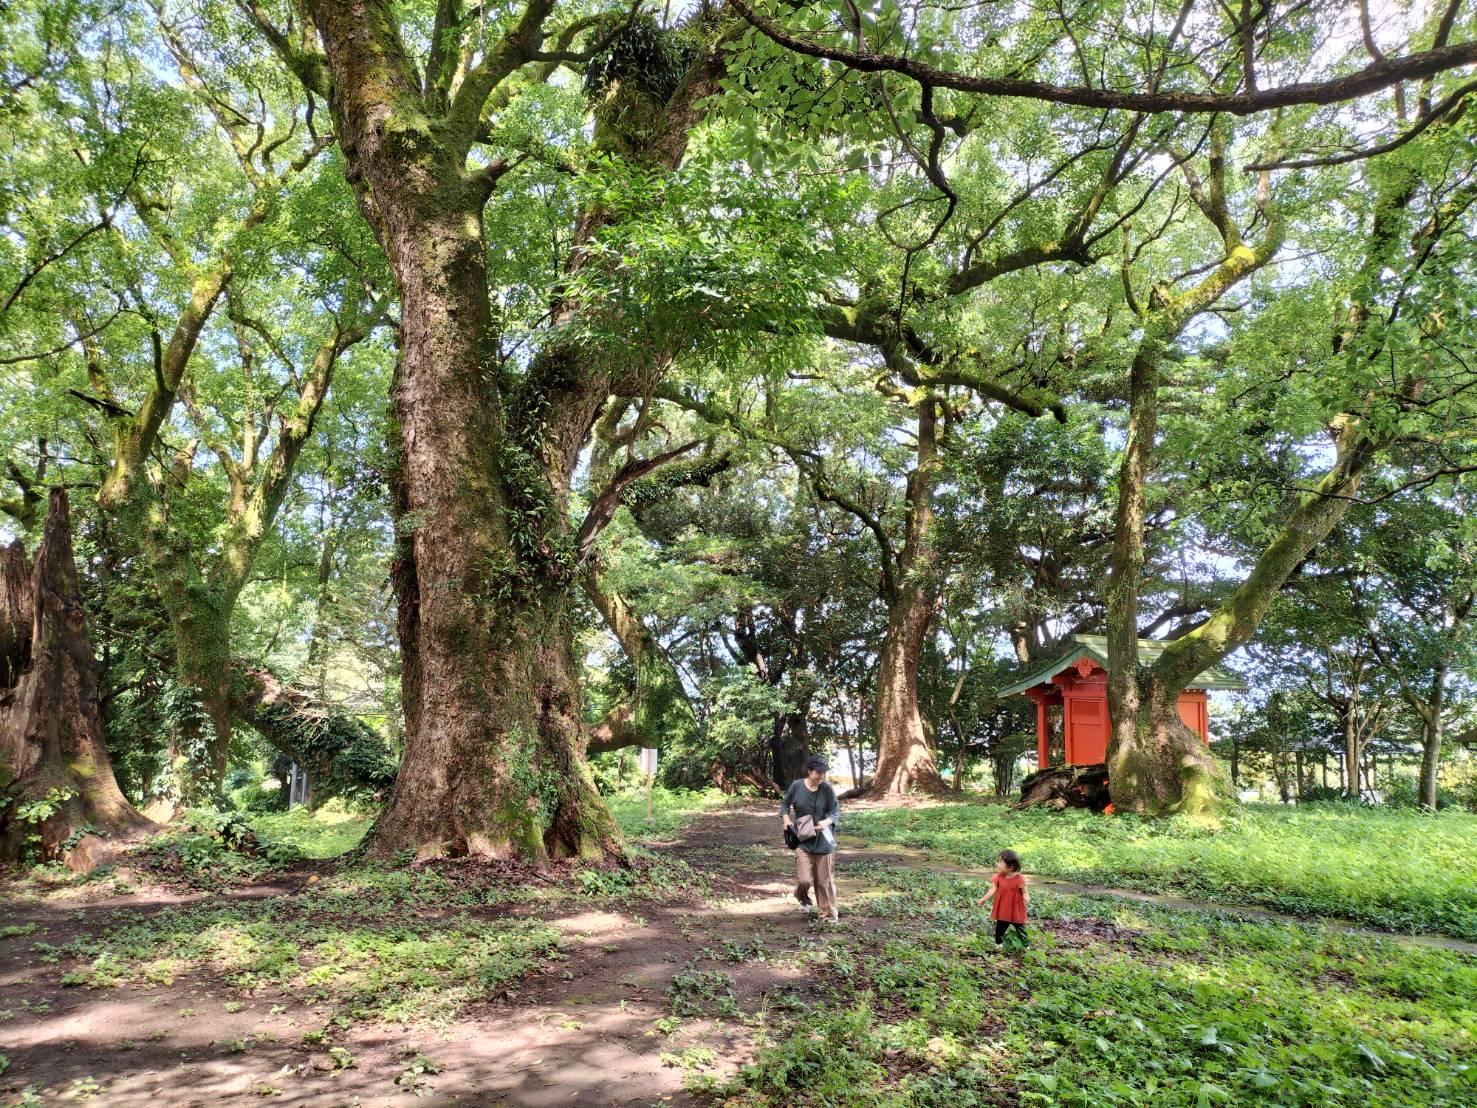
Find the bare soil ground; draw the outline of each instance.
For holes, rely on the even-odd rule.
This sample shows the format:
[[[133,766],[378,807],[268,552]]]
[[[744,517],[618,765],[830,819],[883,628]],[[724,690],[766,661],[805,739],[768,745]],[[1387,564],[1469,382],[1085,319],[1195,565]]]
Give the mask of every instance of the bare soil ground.
[[[655,1025],[668,1011],[666,992],[675,975],[721,945],[760,942],[777,949],[827,938],[792,900],[790,854],[772,841],[773,819],[748,811],[716,817],[704,830],[657,846],[710,873],[715,897],[628,905],[601,899],[595,907],[535,914],[563,932],[565,959],[531,976],[508,998],[471,1005],[446,1027],[355,1023],[332,1040],[353,1058],[345,1069],[320,1045],[304,1044],[303,1033],[322,1026],[330,1012],[277,989],[243,991],[222,980],[194,973],[154,987],[85,988],[60,983],[77,960],[47,952],[95,933],[127,911],[147,915],[167,907],[278,896],[301,889],[307,872],[230,892],[189,894],[144,883],[125,896],[100,891],[64,898],[20,898],[0,884],[0,928],[35,924],[31,933],[0,940],[0,1050],[9,1063],[0,1075],[0,1104],[199,1105],[266,1103],[301,1105],[676,1105],[696,1103],[683,1089],[683,1052],[712,1050],[712,1073],[730,1071],[744,1060],[749,1045],[734,1022],[689,1018],[668,1035]],[[778,966],[753,962],[724,965],[741,1008],[774,990],[805,986]],[[405,1076],[417,1054],[432,1060],[438,1072]]]
[[[0,930],[35,924],[35,931],[0,939],[0,1105],[97,1104],[124,1108],[262,1103],[318,1106],[489,1105],[683,1105],[699,1103],[683,1086],[688,1066],[721,1077],[749,1059],[754,1045],[742,1015],[773,1000],[804,998],[820,985],[805,972],[806,951],[848,937],[856,943],[880,922],[868,913],[869,885],[846,864],[862,860],[974,874],[904,849],[844,849],[838,871],[842,932],[806,917],[792,898],[792,857],[777,840],[774,813],[758,806],[707,816],[686,833],[649,846],[683,860],[708,877],[710,895],[630,902],[601,898],[477,914],[492,928],[509,915],[541,918],[564,935],[564,959],[542,966],[505,997],[470,1003],[443,1027],[356,1020],[333,1038],[335,1054],[309,1033],[332,1015],[330,1009],[273,986],[247,990],[205,971],[188,972],[165,984],[92,988],[61,984],[63,974],[82,963],[56,951],[131,912],[147,916],[171,907],[288,897],[314,879],[315,867],[306,866],[266,883],[221,893],[181,893],[130,874],[135,890],[120,896],[105,884],[72,896],[24,896],[0,883]],[[682,973],[720,975],[732,984],[727,1013],[714,1013],[711,995],[674,1021],[667,990]],[[1046,924],[1066,946],[1105,940],[1081,922]],[[1057,884],[1063,892],[1113,893],[1176,907],[1213,907],[1117,890]],[[723,957],[745,947],[768,952],[761,958]]]

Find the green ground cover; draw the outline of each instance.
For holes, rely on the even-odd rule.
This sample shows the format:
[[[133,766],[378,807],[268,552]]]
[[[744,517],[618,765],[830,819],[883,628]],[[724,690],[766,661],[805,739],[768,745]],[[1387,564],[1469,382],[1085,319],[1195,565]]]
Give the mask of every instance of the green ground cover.
[[[1338,804],[1240,806],[1225,816],[1218,831],[1180,820],[1144,821],[1131,816],[1103,817],[1084,812],[1012,811],[999,804],[964,803],[848,814],[844,823],[849,838],[919,847],[937,858],[971,866],[992,866],[998,851],[1008,847],[1021,853],[1027,872],[1235,904],[1256,905],[1300,914],[1345,917],[1390,930],[1441,933],[1477,941],[1477,815],[1463,812],[1422,813]]]
[[[313,812],[301,807],[278,813],[248,813],[247,818],[253,830],[265,841],[289,843],[297,847],[304,857],[312,859],[326,859],[336,857],[356,847],[373,822],[373,814],[331,803]]]
[[[527,882],[520,871],[485,871],[475,863],[407,868],[358,866],[311,877],[299,892],[260,898],[212,899],[150,913],[124,912],[61,947],[38,942],[32,949],[42,962],[55,965],[60,984],[92,989],[162,985],[206,972],[251,995],[273,990],[294,1003],[306,1002],[329,1009],[329,1028],[365,1018],[440,1024],[455,1018],[469,1002],[515,988],[529,971],[561,959],[559,930],[540,920],[507,914],[519,906],[548,909],[596,899],[613,904],[631,904],[701,889],[701,880],[683,862],[638,851],[634,866],[616,871],[585,867],[574,882]]]
[[[996,953],[985,933],[987,912],[974,904],[981,882],[859,864],[851,868],[877,887],[852,913],[868,920],[794,954],[808,970],[792,995],[777,992],[740,1018],[759,1027],[759,1054],[734,1080],[709,1088],[727,1108],[836,1104],[898,1108],[965,1108],[1006,1103],[1053,1105],[1450,1105],[1477,1100],[1477,960],[1458,954],[1324,930],[1042,892],[1032,900],[1036,924],[1030,949],[1018,958]]]
[[[646,791],[644,787],[627,789],[604,798],[626,837],[636,840],[669,836],[703,814],[734,804],[734,797],[717,789],[697,790],[671,789],[656,785],[653,791],[653,822],[646,822]]]

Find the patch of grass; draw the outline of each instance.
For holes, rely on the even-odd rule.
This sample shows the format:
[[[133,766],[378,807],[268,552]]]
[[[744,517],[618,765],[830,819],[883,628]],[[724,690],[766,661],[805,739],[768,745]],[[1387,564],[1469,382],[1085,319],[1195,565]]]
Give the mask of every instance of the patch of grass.
[[[837,938],[851,944],[852,970],[825,976],[831,995],[799,1007],[772,1004],[747,1017],[761,1027],[756,1059],[715,1091],[729,1108],[774,1108],[796,1104],[971,1108],[998,1104],[1207,1106],[1253,1104],[1313,1106],[1440,1105],[1477,1102],[1471,1028],[1477,1025],[1477,962],[1459,954],[1331,931],[1043,892],[1033,899],[1032,948],[1017,957],[994,952],[985,911],[973,905],[982,883],[883,867],[855,867],[874,887],[873,924],[862,934]]]
[[[628,847],[629,865],[624,867],[589,866],[576,871],[577,886],[584,895],[598,897],[611,897],[627,901],[668,900],[675,893],[699,894],[707,890],[708,886],[705,876],[679,858],[634,845]]]
[[[253,830],[264,840],[289,844],[296,847],[304,857],[311,859],[327,859],[337,857],[357,847],[374,820],[372,813],[364,813],[335,801],[331,801],[314,812],[301,807],[278,813],[247,813],[247,818]]]
[[[953,804],[924,808],[857,813],[846,818],[849,834],[924,849],[940,859],[989,868],[1002,848],[1021,853],[1026,872],[1236,904],[1256,905],[1304,915],[1342,916],[1391,930],[1443,933],[1477,941],[1477,815],[1456,811],[1434,813],[1365,808],[1342,804],[1246,805],[1227,813],[1218,831],[1177,819],[1143,820],[1130,816],[1105,817],[1083,812],[1013,811],[996,804]]]
[[[670,836],[705,813],[726,807],[734,802],[734,798],[718,789],[697,790],[677,790],[656,786],[653,792],[653,821],[646,822],[646,791],[644,787],[628,789],[604,798],[626,836],[635,839]]]
[[[438,1023],[450,1019],[469,1001],[509,991],[529,972],[559,955],[560,932],[538,920],[510,919],[491,922],[468,915],[463,906],[485,890],[474,888],[437,896],[433,889],[452,885],[433,872],[423,871],[376,883],[374,873],[347,873],[292,896],[172,908],[148,917],[126,916],[100,933],[78,939],[65,950],[81,964],[65,973],[63,983],[100,987],[165,982],[204,971],[244,990],[279,989],[305,1002],[328,1007],[341,1027],[356,1018]],[[366,883],[376,888],[375,896],[360,895]]]
[[[26,936],[34,933],[37,929],[36,923],[30,922],[24,924],[0,926],[0,939],[6,939]]]
[[[699,1016],[710,1010],[724,1016],[737,1016],[739,1011],[733,990],[734,982],[732,976],[722,971],[699,969],[696,963],[691,963],[674,976],[667,989],[668,1004],[675,1017]]]

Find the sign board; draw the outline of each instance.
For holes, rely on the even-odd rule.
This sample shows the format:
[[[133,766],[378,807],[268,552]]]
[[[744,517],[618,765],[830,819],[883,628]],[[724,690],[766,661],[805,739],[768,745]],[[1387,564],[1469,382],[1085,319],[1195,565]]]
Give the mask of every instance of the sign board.
[[[657,770],[658,752],[655,748],[641,748],[639,756],[639,765],[641,774],[648,777],[654,776]]]

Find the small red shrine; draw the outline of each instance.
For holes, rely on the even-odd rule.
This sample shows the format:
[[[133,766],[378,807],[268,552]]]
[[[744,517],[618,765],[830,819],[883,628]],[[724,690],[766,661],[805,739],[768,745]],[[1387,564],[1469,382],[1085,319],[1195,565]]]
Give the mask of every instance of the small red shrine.
[[[1073,635],[1071,650],[1021,681],[997,692],[999,697],[1022,694],[1036,704],[1039,769],[1054,764],[1091,765],[1105,763],[1110,726],[1107,702],[1107,646],[1105,636]],[[1213,666],[1196,677],[1179,695],[1177,705],[1182,721],[1208,742],[1208,689],[1246,691],[1246,684],[1227,670]],[[1138,643],[1139,663],[1148,666],[1161,654],[1168,643],[1141,639]],[[1053,763],[1053,746],[1059,749],[1063,759]]]

